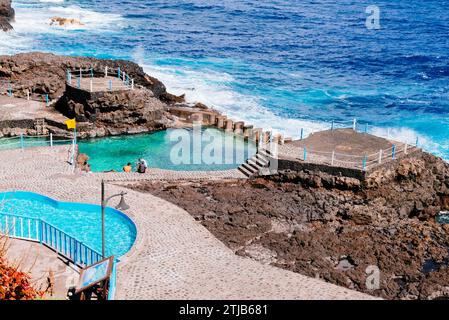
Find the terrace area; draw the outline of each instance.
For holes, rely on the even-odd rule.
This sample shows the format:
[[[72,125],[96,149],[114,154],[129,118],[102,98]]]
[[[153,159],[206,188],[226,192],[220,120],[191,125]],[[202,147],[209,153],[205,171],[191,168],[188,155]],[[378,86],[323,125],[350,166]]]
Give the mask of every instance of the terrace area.
[[[124,255],[118,265],[116,298],[121,299],[369,299],[373,297],[312,278],[237,256],[181,208],[157,197],[126,189],[126,200],[131,208],[125,212],[134,222],[137,228],[136,242],[130,251]],[[68,146],[42,147],[21,150],[8,150],[0,152],[0,191],[22,190],[39,193],[61,201],[79,202],[97,204],[100,198],[100,182],[106,175],[101,173],[73,173],[66,161]],[[124,183],[130,183],[125,180],[107,184],[107,193],[118,193],[124,190]],[[154,179],[161,179],[155,174]]]

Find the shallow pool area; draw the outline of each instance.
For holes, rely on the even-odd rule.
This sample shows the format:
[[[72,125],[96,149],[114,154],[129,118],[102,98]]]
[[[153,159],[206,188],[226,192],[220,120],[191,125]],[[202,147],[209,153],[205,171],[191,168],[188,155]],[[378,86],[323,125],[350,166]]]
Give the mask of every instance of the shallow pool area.
[[[131,163],[135,171],[135,164],[140,157],[147,161],[150,168],[156,168],[181,171],[212,171],[234,169],[256,153],[256,147],[254,143],[246,141],[242,137],[213,128],[204,128],[202,129],[169,129],[149,134],[126,135],[84,140],[79,140],[79,152],[87,154],[90,158],[89,162],[93,172],[108,171],[121,171],[127,163]]]
[[[20,216],[41,219],[80,241],[100,253],[102,249],[101,236],[101,206],[81,203],[60,202],[45,196],[39,194],[28,192],[17,191],[11,192],[0,193],[0,223],[5,224],[5,217],[10,214],[20,217]],[[136,238],[136,227],[129,217],[123,213],[115,209],[108,207],[105,211],[105,238],[106,256],[113,255],[118,258],[130,250],[133,245]],[[20,228],[25,229],[25,233],[30,233],[33,239],[33,233],[40,232],[32,227],[23,226],[19,224],[19,220],[17,220],[16,230]]]

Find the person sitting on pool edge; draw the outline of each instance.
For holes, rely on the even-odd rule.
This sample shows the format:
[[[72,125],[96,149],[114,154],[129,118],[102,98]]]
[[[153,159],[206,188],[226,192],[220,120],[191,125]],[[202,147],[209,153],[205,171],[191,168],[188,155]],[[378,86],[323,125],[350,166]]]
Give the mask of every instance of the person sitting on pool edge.
[[[148,164],[147,163],[144,159],[140,158],[138,161],[137,166],[137,172],[140,173],[145,173],[147,168],[148,168]]]
[[[123,171],[127,173],[129,173],[133,170],[132,169],[131,163],[128,163],[127,165],[123,167]]]

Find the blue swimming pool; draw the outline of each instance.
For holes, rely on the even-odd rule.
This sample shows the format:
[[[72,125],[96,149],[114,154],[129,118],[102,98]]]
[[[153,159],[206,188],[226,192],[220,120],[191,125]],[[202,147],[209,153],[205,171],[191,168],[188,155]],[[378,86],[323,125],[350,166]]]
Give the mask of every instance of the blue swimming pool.
[[[11,192],[0,193],[0,218],[9,214],[26,217],[41,219],[80,241],[97,251],[101,253],[102,248],[101,237],[101,207],[97,205],[78,203],[60,202],[39,194],[28,192],[15,191]],[[108,207],[105,211],[105,230],[106,256],[113,255],[118,258],[128,252],[134,243],[136,236],[136,227],[132,221],[126,215],[119,211]],[[31,238],[36,231],[33,227],[28,230],[25,225],[26,233],[31,232]],[[0,219],[4,224],[4,219]]]

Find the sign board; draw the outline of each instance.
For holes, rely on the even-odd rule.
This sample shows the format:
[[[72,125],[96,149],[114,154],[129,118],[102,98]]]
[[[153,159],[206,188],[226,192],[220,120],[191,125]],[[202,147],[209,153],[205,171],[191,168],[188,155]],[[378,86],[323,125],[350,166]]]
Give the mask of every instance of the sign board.
[[[114,257],[112,256],[87,267],[81,270],[79,281],[77,287],[76,294],[77,294],[85,290],[90,288],[99,283],[110,278],[113,266],[114,261]]]

